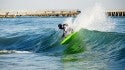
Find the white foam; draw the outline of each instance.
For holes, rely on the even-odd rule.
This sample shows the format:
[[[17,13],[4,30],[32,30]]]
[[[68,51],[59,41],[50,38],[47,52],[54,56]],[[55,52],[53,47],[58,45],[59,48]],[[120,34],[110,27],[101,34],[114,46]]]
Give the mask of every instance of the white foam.
[[[23,51],[11,50],[0,50],[1,55],[3,53],[4,54],[17,53],[33,53],[28,51]]]
[[[106,16],[104,8],[99,4],[95,4],[95,6],[93,8],[82,11],[81,10],[81,15],[80,13],[74,21],[73,23],[72,20],[68,20],[70,21],[70,25],[72,21],[72,26],[76,32],[77,31],[78,31],[82,28],[90,30],[105,31],[107,32],[112,31],[115,29],[115,23],[113,22],[112,21],[109,17]]]
[[[25,51],[15,51],[15,53],[31,53],[33,52]]]

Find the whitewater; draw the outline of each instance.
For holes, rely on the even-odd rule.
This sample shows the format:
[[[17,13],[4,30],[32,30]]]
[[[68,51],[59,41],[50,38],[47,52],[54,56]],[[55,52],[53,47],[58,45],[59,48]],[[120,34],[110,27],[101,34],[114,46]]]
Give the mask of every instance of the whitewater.
[[[125,70],[125,21],[125,17],[110,17],[106,16],[106,15],[103,8],[97,5],[90,10],[86,10],[84,11],[76,17],[72,18],[55,18],[31,17],[27,17],[7,18],[0,18],[0,70],[52,70]],[[62,36],[63,32],[57,28],[59,23],[67,23],[72,27],[73,27],[75,31],[80,33],[79,37],[77,37],[81,42],[81,46],[84,50],[83,52],[77,53],[78,52],[71,54],[65,52],[72,51],[73,50],[66,50],[68,45],[61,45],[60,43],[62,40]],[[80,49],[82,48],[77,48]]]

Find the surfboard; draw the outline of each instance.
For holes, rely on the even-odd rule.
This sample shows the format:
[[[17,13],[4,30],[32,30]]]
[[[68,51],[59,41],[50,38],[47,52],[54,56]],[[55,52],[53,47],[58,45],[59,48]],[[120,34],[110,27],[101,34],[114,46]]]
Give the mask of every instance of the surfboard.
[[[66,45],[67,48],[65,49],[64,53],[66,54],[70,54],[79,53],[84,51],[84,48],[82,46],[82,41],[80,37],[79,31],[77,32],[75,32],[71,34],[64,39],[63,39],[61,43],[62,45]]]
[[[73,33],[68,36],[63,40],[62,41],[61,43],[62,45],[67,44],[73,39],[74,39],[74,37],[78,35],[78,32],[75,32]]]

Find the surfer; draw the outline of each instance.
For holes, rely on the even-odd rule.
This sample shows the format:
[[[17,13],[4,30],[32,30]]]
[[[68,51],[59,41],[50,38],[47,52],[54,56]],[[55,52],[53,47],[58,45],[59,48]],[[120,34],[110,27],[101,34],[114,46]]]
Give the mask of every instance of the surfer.
[[[58,25],[59,29],[62,29],[63,30],[63,34],[62,37],[65,37],[70,34],[73,33],[73,29],[72,28],[67,25],[69,24],[60,24]]]

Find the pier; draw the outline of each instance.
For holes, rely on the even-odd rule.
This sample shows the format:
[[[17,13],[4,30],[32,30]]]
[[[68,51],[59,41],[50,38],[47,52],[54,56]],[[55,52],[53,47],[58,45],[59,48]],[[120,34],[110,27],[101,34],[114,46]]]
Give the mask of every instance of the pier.
[[[75,17],[80,13],[82,12],[78,10],[43,10],[45,11],[41,10],[37,11],[33,11],[27,10],[29,11],[0,11],[0,18],[8,18],[12,17],[12,18],[16,17],[27,16],[33,16],[46,17]]]
[[[113,10],[111,11],[106,11],[107,16],[112,16],[121,17],[125,16],[125,10]]]
[[[82,12],[79,10],[21,10],[17,11],[11,10],[12,11],[8,10],[9,11],[5,10],[7,11],[1,10],[0,11],[0,18],[10,18],[21,17],[21,16],[23,17],[27,16],[31,16],[46,17],[75,17],[79,14]],[[109,11],[105,11],[105,12],[107,16],[113,16],[120,17],[125,16],[125,10],[107,10]]]

